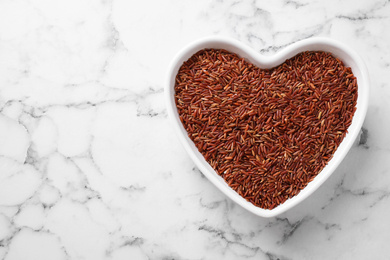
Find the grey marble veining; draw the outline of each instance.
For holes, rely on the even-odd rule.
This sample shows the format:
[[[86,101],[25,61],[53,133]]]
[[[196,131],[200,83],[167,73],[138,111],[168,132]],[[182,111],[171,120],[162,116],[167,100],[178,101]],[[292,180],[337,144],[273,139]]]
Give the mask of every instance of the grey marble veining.
[[[105,1],[26,1],[0,1],[0,259],[10,260],[29,259],[268,259],[389,259],[390,226],[388,222],[390,215],[390,134],[389,106],[390,90],[388,76],[390,65],[390,1],[220,1],[158,0],[140,1],[111,0]],[[187,155],[174,134],[166,113],[163,89],[168,65],[178,50],[195,39],[211,35],[222,35],[239,39],[264,55],[271,55],[293,42],[316,36],[330,37],[351,46],[366,62],[371,78],[370,106],[360,138],[331,178],[307,200],[277,218],[265,219],[254,216],[227,199],[201,174]]]

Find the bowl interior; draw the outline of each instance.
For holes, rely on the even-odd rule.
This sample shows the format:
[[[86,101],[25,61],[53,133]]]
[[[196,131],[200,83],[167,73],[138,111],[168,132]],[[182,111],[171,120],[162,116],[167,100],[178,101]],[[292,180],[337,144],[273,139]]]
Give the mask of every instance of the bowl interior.
[[[231,199],[249,211],[259,216],[266,217],[272,217],[278,215],[296,205],[315,191],[333,172],[340,163],[347,153],[357,137],[363,123],[366,114],[368,103],[368,77],[366,68],[360,57],[355,53],[345,46],[333,40],[322,38],[313,38],[295,43],[287,47],[273,56],[263,56],[247,46],[237,41],[229,39],[212,37],[204,39],[193,43],[182,50],[174,59],[170,67],[166,89],[167,107],[169,115],[173,122],[174,127],[179,138],[187,151],[198,167],[209,180]],[[258,207],[247,201],[232,189],[228,185],[223,178],[219,176],[203,157],[189,137],[179,118],[175,102],[174,93],[175,78],[182,64],[198,51],[207,48],[220,48],[235,53],[251,62],[260,68],[271,68],[280,64],[299,53],[305,51],[325,51],[330,52],[350,67],[357,79],[358,87],[358,93],[357,108],[347,134],[338,148],[333,157],[320,173],[297,195],[271,210],[263,209]]]

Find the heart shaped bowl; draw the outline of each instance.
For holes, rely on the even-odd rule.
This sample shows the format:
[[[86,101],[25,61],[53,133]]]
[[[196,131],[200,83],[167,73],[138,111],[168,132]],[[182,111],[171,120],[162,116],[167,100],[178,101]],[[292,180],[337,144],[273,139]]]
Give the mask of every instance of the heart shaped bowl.
[[[168,115],[171,119],[177,135],[186,150],[197,166],[206,177],[229,198],[247,210],[261,217],[274,217],[290,209],[308,197],[326,181],[345,157],[358,135],[362,126],[367,111],[369,94],[369,81],[367,69],[362,59],[353,51],[348,47],[336,41],[325,38],[312,38],[304,40],[291,44],[272,56],[264,56],[242,43],[232,39],[220,37],[210,37],[193,42],[179,52],[172,62],[169,68],[165,91]],[[189,137],[179,118],[179,116],[175,102],[175,79],[179,69],[185,61],[198,51],[207,48],[223,49],[237,54],[258,67],[264,69],[273,68],[301,52],[308,51],[323,51],[330,52],[336,57],[343,61],[346,66],[351,67],[352,71],[357,79],[358,91],[357,108],[347,133],[345,137],[334,154],[333,157],[318,175],[302,190],[298,194],[271,210],[261,208],[254,205],[242,197],[231,188],[215,171],[207,162]]]

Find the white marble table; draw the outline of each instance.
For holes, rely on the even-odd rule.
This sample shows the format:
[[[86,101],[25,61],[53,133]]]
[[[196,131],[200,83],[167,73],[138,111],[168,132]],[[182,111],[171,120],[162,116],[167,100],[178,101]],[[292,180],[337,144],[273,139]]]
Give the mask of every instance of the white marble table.
[[[155,0],[143,1],[109,0],[103,1],[6,1],[0,1],[0,259],[12,260],[29,259],[177,259],[390,259],[390,133],[389,107],[390,97],[390,1],[351,1],[206,1]],[[166,114],[163,88],[168,64],[178,50],[195,39],[211,35],[222,35],[236,38],[267,56],[298,40],[316,36],[330,37],[349,45],[362,56],[368,66],[372,83],[369,109],[364,126],[364,137],[351,150],[339,168],[324,185],[300,205],[276,218],[266,219],[255,216],[230,201],[205,178],[186,154],[174,133]]]

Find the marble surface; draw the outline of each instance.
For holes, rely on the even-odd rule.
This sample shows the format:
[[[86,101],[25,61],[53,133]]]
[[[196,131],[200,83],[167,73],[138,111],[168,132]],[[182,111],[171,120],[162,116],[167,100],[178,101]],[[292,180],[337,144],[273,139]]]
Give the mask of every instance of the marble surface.
[[[274,1],[213,1],[150,0],[144,1],[108,0],[94,1],[0,0],[0,259],[10,260],[29,259],[250,259],[389,259],[390,255],[390,153],[389,116],[390,84],[388,79],[390,63],[390,2],[381,0],[341,1],[278,0]],[[276,218],[266,219],[254,216],[225,197],[196,168],[174,134],[166,113],[163,88],[168,64],[177,51],[193,40],[210,35],[224,35],[240,40],[265,55],[271,55],[286,46],[301,39],[317,36],[329,37],[347,44],[361,55],[368,66],[372,84],[369,109],[361,136],[338,169],[326,183],[303,203]]]

